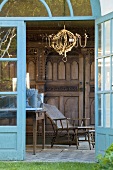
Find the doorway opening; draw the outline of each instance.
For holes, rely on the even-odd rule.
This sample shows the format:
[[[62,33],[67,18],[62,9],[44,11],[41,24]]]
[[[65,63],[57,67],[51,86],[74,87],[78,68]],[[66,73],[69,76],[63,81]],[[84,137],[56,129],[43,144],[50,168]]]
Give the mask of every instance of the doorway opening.
[[[88,125],[95,125],[94,96],[94,90],[95,78],[94,74],[95,70],[94,51],[94,21],[47,21],[49,22],[43,21],[39,22],[27,22],[27,37],[26,46],[27,44],[26,63],[27,68],[26,72],[28,72],[30,76],[30,88],[34,88],[37,89],[39,93],[44,93],[44,103],[55,105],[65,116],[70,118],[75,119],[86,117],[90,118]],[[45,37],[48,35],[55,34],[64,28],[64,23],[66,28],[66,29],[70,31],[75,34],[77,33],[83,36],[85,32],[88,34],[87,46],[84,49],[79,46],[76,48],[74,47],[71,51],[67,53],[67,62],[62,62],[62,57],[51,48],[49,46],[47,42]],[[26,126],[26,138],[27,144],[32,144],[32,120],[28,119]],[[52,136],[52,128],[50,122],[46,119],[46,143],[49,144]],[[39,130],[37,134],[38,134],[38,142],[41,143],[41,130]],[[84,37],[82,41],[84,45]],[[77,125],[81,124],[77,121]]]

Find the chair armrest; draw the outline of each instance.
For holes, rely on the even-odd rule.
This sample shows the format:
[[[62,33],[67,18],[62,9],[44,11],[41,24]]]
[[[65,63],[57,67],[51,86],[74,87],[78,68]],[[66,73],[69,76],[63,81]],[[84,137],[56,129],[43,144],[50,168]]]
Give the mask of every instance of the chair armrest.
[[[58,121],[56,120],[67,120],[67,118],[56,118],[52,120]]]
[[[72,119],[75,120],[90,120],[90,118],[79,118],[77,119]]]
[[[76,121],[81,121],[80,124],[80,126],[87,125],[88,125],[87,121],[91,119],[89,118],[78,118],[74,119],[69,119],[74,123],[71,123],[75,126]]]
[[[54,123],[58,126],[59,126],[59,122],[61,127],[63,130],[64,128],[67,129],[70,127],[70,123],[68,118],[64,117],[65,118],[56,118],[52,120],[56,122]],[[64,120],[64,121],[63,122],[63,120]],[[71,124],[71,126],[72,126],[72,125]]]

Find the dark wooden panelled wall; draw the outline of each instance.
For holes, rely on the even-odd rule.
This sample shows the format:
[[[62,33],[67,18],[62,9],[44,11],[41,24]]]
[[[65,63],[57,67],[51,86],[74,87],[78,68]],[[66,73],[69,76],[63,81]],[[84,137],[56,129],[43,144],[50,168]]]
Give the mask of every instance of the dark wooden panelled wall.
[[[27,68],[26,72],[29,72],[30,76],[30,87],[38,89],[38,93],[44,93],[44,102],[50,104],[54,105],[67,117],[75,119],[75,118],[90,117],[89,124],[94,124],[95,115],[94,106],[94,70],[95,72],[94,64],[95,66],[94,59],[94,35],[93,28],[89,29],[90,35],[88,42],[87,48],[74,48],[71,52],[67,53],[67,62],[64,63],[62,60],[62,56],[60,56],[53,50],[47,47],[45,43],[40,39],[41,35],[39,30],[42,30],[36,27],[27,26],[27,58],[26,62]],[[31,120],[27,120],[27,132],[32,131],[32,127],[30,125]],[[51,126],[48,120],[46,120],[46,131],[51,131]],[[77,122],[78,124],[81,122]]]

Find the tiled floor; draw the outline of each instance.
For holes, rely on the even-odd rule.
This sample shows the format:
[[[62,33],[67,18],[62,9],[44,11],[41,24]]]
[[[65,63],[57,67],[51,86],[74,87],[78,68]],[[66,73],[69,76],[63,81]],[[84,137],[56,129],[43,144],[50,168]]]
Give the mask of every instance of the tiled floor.
[[[89,148],[88,144],[84,142],[85,143],[80,143],[79,149],[77,151],[76,146],[60,145],[53,146],[53,148],[52,148],[49,146],[45,146],[45,149],[41,149],[41,146],[38,146],[37,149],[36,155],[33,155],[32,151],[32,147],[31,146],[27,146],[26,159],[25,161],[30,162],[95,162],[95,149],[89,150]]]

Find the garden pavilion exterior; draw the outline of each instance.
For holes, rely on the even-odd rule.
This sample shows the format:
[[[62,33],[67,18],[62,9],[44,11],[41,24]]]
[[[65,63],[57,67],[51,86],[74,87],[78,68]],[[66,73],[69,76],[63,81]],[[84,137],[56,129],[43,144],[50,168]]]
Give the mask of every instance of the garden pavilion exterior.
[[[25,160],[26,142],[29,142],[26,136],[27,129],[26,128],[26,71],[30,73],[30,86],[37,89],[45,94],[44,102],[56,105],[66,116],[71,116],[72,118],[85,117],[91,117],[89,124],[95,124],[96,134],[96,155],[99,153],[104,153],[105,149],[113,142],[113,118],[112,114],[113,94],[113,76],[112,71],[113,41],[113,12],[104,16],[101,16],[101,6],[99,0],[57,0],[53,1],[49,0],[41,0],[33,1],[29,0],[25,1],[5,0],[0,0],[0,30],[0,38],[1,42],[0,47],[1,54],[0,61],[0,137],[0,160]],[[64,63],[61,56],[51,50],[44,44],[43,39],[46,35],[54,33],[65,26],[69,30],[74,33],[79,33],[81,34],[85,32],[89,35],[86,48],[77,47],[67,54],[67,62]],[[17,78],[17,82],[16,89],[14,89],[14,78]],[[10,121],[9,119],[10,115],[15,118]],[[47,122],[47,129],[49,129],[49,125]],[[72,115],[68,115],[71,111]],[[6,101],[9,104],[6,106]]]

